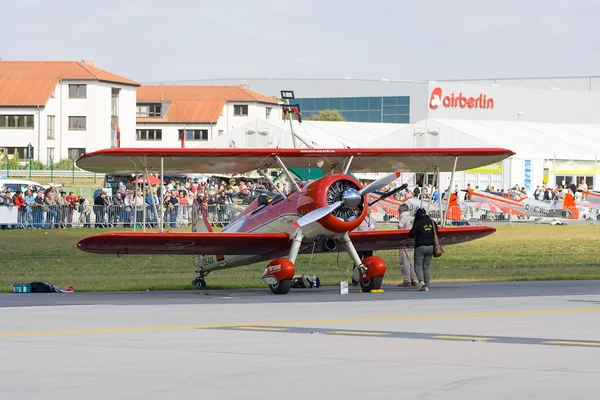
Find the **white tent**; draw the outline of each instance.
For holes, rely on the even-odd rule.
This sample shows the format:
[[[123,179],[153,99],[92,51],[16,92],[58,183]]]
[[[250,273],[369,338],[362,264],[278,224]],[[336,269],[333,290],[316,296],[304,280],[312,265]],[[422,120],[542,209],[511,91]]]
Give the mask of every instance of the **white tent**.
[[[600,157],[600,125],[584,124],[568,124],[533,122],[472,120],[457,119],[427,119],[404,127],[397,131],[369,143],[369,147],[429,147],[452,148],[497,147],[508,148],[517,154],[502,162],[500,166],[490,166],[476,170],[457,173],[454,180],[461,188],[468,183],[485,187],[490,184],[496,188],[508,188],[518,182],[531,189],[543,182],[547,182],[552,186],[573,177],[592,179],[595,183],[600,177],[600,167],[597,161]],[[444,174],[442,180],[444,186],[448,180],[448,174]],[[587,181],[589,186],[593,181]]]
[[[537,122],[464,120],[460,119],[428,119],[404,127],[398,131],[369,143],[369,147],[497,147],[508,148],[516,153],[516,157],[523,158],[531,158],[587,160],[595,160],[600,154],[600,125],[543,123]]]
[[[314,147],[340,148],[345,147],[361,147],[372,141],[396,131],[406,125],[398,124],[364,123],[341,122],[305,121],[301,123],[293,121],[294,133],[306,143]],[[258,119],[204,143],[202,147],[217,148],[235,147],[240,148],[294,148],[289,121],[271,121]],[[298,139],[297,147],[308,147]]]

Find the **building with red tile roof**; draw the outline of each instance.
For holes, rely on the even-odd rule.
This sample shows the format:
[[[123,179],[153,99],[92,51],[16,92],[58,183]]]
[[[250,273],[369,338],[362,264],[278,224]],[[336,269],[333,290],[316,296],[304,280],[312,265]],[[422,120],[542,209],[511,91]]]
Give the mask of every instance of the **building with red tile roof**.
[[[265,119],[277,121],[282,119],[279,99],[265,96],[250,90],[245,86],[198,86],[144,85],[137,89],[137,124],[136,141],[145,142],[144,147],[162,147],[181,146],[181,139],[185,130],[185,147],[194,147],[221,135],[225,132],[243,125],[252,120]]]
[[[71,61],[0,61],[0,149],[11,155],[17,153],[22,160],[27,160],[27,148],[30,143],[33,149],[33,159],[45,164],[67,158],[75,158],[90,150],[110,147],[116,139],[117,131],[126,131],[133,132],[135,128],[136,89],[140,84],[132,80],[96,67],[93,61],[88,59],[81,62]]]

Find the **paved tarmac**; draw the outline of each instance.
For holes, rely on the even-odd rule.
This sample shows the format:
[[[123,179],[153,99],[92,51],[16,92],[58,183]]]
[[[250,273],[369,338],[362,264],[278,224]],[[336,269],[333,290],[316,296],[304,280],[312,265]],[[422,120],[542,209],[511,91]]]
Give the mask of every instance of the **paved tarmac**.
[[[600,281],[554,281],[550,282],[488,283],[434,285],[430,292],[418,292],[413,289],[388,287],[380,294],[363,294],[352,288],[348,295],[340,295],[337,288],[297,289],[284,296],[274,296],[267,290],[114,293],[0,294],[0,390],[3,398],[52,399],[152,399],[207,398],[231,399],[330,398],[363,399],[377,396],[432,399],[596,398],[600,385]]]

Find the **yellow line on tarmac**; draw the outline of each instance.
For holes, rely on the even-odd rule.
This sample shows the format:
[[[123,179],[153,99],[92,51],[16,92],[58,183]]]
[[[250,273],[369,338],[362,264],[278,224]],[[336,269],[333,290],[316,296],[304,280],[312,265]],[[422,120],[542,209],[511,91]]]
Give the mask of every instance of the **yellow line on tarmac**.
[[[378,332],[358,331],[330,331],[326,333],[328,334],[332,334],[351,335],[356,335],[375,336],[379,336],[386,335],[389,333],[382,332]]]
[[[595,342],[575,341],[546,341],[542,343],[551,344],[574,345],[577,346],[599,346],[600,348],[600,342]]]
[[[462,336],[455,336],[443,335],[439,335],[437,336],[433,336],[433,338],[442,339],[446,339],[467,340],[476,340],[485,341],[496,340],[493,338],[476,337]]]
[[[187,330],[196,329],[213,329],[246,327],[251,326],[255,327],[307,325],[327,324],[384,321],[407,321],[437,319],[448,319],[515,316],[547,315],[558,314],[596,312],[600,312],[600,308],[583,308],[579,309],[538,310],[524,311],[488,312],[476,313],[448,314],[426,315],[414,315],[379,317],[362,317],[338,319],[305,320],[295,321],[287,321],[248,323],[217,324],[195,325],[163,326],[88,329],[72,330],[50,331],[14,332],[0,333],[0,337],[18,337],[83,334],[100,333],[115,333],[138,332],[161,331]]]
[[[252,326],[245,326],[241,327],[237,327],[234,329],[248,330],[267,331],[286,331],[290,329],[286,328],[266,327]]]

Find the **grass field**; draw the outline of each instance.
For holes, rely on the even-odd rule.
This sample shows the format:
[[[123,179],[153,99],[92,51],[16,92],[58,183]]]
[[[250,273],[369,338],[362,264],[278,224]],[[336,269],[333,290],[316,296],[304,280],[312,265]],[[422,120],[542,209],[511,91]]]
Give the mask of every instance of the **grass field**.
[[[1,261],[0,291],[12,291],[12,283],[36,281],[52,282],[60,287],[73,284],[77,291],[103,291],[193,289],[190,283],[195,276],[192,256],[108,256],[84,253],[75,247],[79,239],[106,231],[90,229],[72,229],[68,230],[0,230],[0,257]],[[600,226],[581,225],[575,226],[544,226],[499,226],[496,233],[479,241],[446,247],[444,256],[432,262],[432,282],[525,280],[600,279]],[[296,273],[317,274],[324,285],[336,285],[341,280],[349,279],[352,264],[346,253],[337,253],[298,257]],[[265,264],[256,265],[215,272],[207,277],[208,288],[268,287],[260,279]],[[386,260],[388,268],[384,284],[401,282],[397,251],[382,251],[375,253]]]

